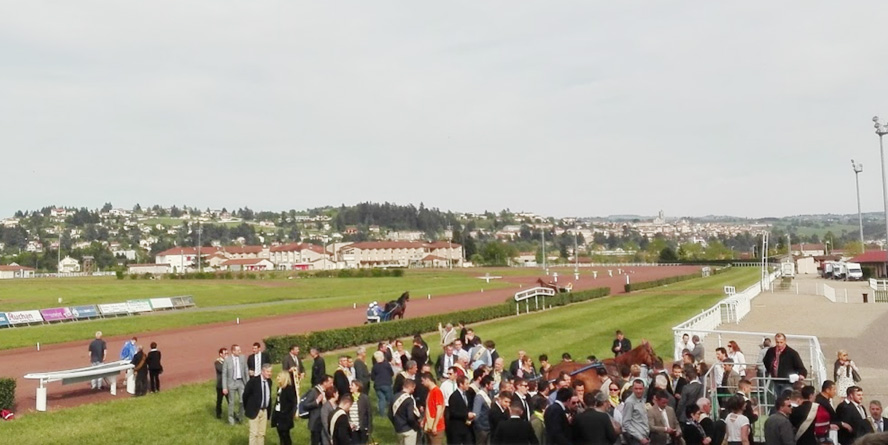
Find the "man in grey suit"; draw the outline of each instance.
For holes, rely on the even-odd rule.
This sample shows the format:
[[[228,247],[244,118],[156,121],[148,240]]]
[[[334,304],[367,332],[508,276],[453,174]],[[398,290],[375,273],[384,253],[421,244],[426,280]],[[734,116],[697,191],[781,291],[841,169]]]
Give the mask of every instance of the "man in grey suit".
[[[793,445],[797,442],[791,421],[788,416],[792,413],[792,406],[788,398],[782,396],[777,398],[775,405],[777,411],[766,420],[764,425],[765,445]]]
[[[233,425],[240,422],[244,415],[243,396],[244,387],[249,378],[247,360],[241,354],[241,348],[236,344],[231,346],[230,355],[225,358],[223,365],[222,386],[223,384],[223,394],[228,396],[228,422]],[[236,415],[234,409],[235,402],[239,408]]]

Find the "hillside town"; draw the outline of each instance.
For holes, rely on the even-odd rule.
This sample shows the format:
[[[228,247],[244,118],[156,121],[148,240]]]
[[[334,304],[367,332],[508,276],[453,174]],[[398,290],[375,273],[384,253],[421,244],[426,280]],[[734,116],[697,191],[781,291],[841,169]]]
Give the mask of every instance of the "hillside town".
[[[0,278],[26,277],[36,273],[74,274],[118,270],[141,274],[158,274],[203,271],[320,270],[378,267],[452,268],[479,265],[535,266],[541,263],[587,264],[626,261],[658,261],[665,251],[679,260],[753,258],[759,236],[772,230],[771,223],[751,220],[725,221],[666,217],[662,211],[654,218],[555,218],[528,212],[454,213],[420,207],[368,203],[347,207],[279,212],[256,212],[248,208],[232,210],[180,207],[120,208],[107,204],[101,209],[50,207],[16,214],[0,220]]]

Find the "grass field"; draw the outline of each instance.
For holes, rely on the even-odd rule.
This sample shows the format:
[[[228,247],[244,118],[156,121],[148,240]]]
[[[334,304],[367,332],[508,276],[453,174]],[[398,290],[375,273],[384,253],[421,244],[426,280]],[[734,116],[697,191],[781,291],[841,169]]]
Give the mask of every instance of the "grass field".
[[[500,354],[509,362],[520,348],[535,356],[544,352],[554,357],[568,351],[578,360],[591,353],[605,358],[615,330],[622,329],[635,344],[643,337],[649,339],[660,354],[668,356],[672,350],[672,327],[721,299],[723,285],[730,285],[743,289],[757,281],[759,270],[754,268],[736,268],[726,273],[627,295],[611,297],[573,305],[545,312],[504,319],[473,326],[482,338],[495,340]],[[247,443],[248,426],[229,426],[213,417],[214,381],[203,384],[184,386],[139,399],[123,396],[116,401],[62,410],[58,412],[28,415],[3,425],[4,440],[10,443],[105,443],[124,442],[132,444],[179,443]],[[373,421],[376,428],[375,439],[385,444],[396,442],[388,419],[376,416]],[[299,420],[291,433],[295,443],[309,442],[305,421]],[[328,371],[335,369],[336,353],[330,353],[326,358]],[[267,444],[278,444],[276,432],[269,429]],[[438,340],[437,335],[429,335],[426,339],[434,351]],[[213,357],[208,357],[207,366],[211,366]],[[374,407],[376,396],[371,395]]]
[[[147,332],[226,321],[295,313],[311,310],[350,307],[353,303],[364,304],[373,301],[389,301],[408,289],[414,295],[444,295],[513,286],[503,281],[494,281],[488,284],[471,274],[442,271],[410,271],[402,278],[303,278],[268,280],[120,280],[112,277],[11,280],[0,281],[0,312],[125,301],[131,299],[183,295],[193,295],[200,310],[194,310],[80,322],[74,322],[0,330],[0,350],[32,345],[38,342],[50,344],[88,337],[96,330],[101,330],[108,336]]]

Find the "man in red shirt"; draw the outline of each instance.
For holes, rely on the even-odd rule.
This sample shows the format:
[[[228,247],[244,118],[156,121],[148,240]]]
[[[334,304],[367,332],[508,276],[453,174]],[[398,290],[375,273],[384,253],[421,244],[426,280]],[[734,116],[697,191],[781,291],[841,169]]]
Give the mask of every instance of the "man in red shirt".
[[[434,445],[442,445],[445,427],[444,414],[444,396],[442,390],[437,386],[434,378],[430,372],[426,372],[421,375],[421,382],[428,390],[428,395],[426,401],[426,407],[423,425],[423,431],[427,435],[429,444]]]

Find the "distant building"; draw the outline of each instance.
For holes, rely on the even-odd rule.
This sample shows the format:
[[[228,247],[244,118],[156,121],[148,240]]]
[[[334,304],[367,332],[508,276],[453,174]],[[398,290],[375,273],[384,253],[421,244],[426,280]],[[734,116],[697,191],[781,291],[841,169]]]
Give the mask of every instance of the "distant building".
[[[79,261],[69,256],[67,256],[58,262],[58,269],[59,273],[79,273],[81,270],[81,266]]]
[[[245,258],[243,259],[234,259],[228,260],[221,265],[223,270],[234,271],[266,271],[274,269],[274,264],[267,259],[261,258]]]
[[[430,255],[443,259],[448,264],[453,263],[454,267],[462,267],[462,246],[456,243],[440,242],[428,243],[404,241],[380,241],[378,242],[359,242],[342,247],[339,252],[339,259],[345,263],[347,267],[409,267],[413,265],[423,265],[423,260]],[[430,264],[436,264],[433,260]]]
[[[131,264],[127,265],[127,272],[130,274],[152,274],[156,275],[165,274],[169,273],[171,269],[169,265],[165,264],[155,264],[149,263],[147,264]]]
[[[0,279],[28,278],[32,278],[34,274],[35,269],[27,267],[21,266],[15,263],[11,263],[10,265],[0,265]]]

